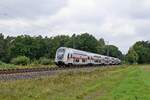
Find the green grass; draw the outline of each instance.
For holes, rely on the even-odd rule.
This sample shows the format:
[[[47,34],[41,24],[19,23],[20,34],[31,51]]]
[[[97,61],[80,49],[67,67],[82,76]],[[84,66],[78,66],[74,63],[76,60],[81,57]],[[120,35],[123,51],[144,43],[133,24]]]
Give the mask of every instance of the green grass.
[[[23,66],[24,65],[16,65],[12,64],[0,63],[0,69],[8,69],[21,68],[19,69],[24,68],[33,68],[46,67],[55,67],[55,65],[47,65],[35,64],[31,64]]]
[[[21,80],[9,82],[0,82],[0,99],[3,100],[56,100],[149,100],[150,98],[150,65],[137,65],[127,66],[123,65],[115,68],[109,68],[111,67],[104,68],[100,68],[94,71],[90,72],[67,72],[52,76],[40,78],[41,79]]]
[[[0,61],[0,69],[8,69],[21,68],[19,69],[24,68],[33,68],[46,67],[56,67],[56,65],[54,64],[44,65],[37,63],[39,62],[35,63],[36,62],[26,65],[22,66],[24,65],[16,65],[8,63],[3,63],[5,62]]]

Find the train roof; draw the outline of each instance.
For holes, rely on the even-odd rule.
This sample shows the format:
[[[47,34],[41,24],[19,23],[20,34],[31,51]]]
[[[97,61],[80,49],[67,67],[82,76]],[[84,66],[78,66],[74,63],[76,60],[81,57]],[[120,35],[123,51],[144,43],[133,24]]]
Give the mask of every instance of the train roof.
[[[59,50],[60,48],[64,49],[68,49],[79,52],[86,54],[88,53],[89,54],[95,56],[107,57],[111,57],[109,56],[107,56],[99,54],[93,53],[86,51],[79,50],[71,48],[65,47],[60,47]]]
[[[78,53],[80,52],[82,54],[90,56],[88,55],[93,56],[94,56],[97,57],[95,56],[99,57],[99,56],[103,58],[112,59],[116,59],[114,60],[122,61],[118,58],[117,58],[109,56],[99,54],[93,53],[86,51],[79,50],[71,48],[65,47],[60,47],[57,49],[62,49],[60,48],[64,49],[68,49],[73,51],[73,52],[77,51],[75,52]]]

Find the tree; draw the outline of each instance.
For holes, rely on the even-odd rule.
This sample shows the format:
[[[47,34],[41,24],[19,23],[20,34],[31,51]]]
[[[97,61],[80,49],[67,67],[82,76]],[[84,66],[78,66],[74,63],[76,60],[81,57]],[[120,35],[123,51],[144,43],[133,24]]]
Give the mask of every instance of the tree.
[[[78,35],[75,37],[76,43],[75,41],[76,49],[92,52],[95,52],[96,54],[97,50],[97,47],[98,43],[97,39],[93,36],[87,33],[83,33],[85,34]]]
[[[123,59],[123,55],[122,52],[118,49],[119,48],[113,45],[106,45],[104,49],[105,51],[104,55],[106,55],[118,58]]]
[[[0,60],[4,61],[5,60],[6,52],[6,43],[4,37],[4,36],[1,32],[0,35]]]
[[[138,59],[138,55],[134,49],[132,48],[130,48],[127,55],[126,54],[126,59],[130,64],[137,63]]]
[[[25,56],[30,58],[31,59],[38,59],[43,56],[44,56],[44,53],[45,55],[47,48],[46,50],[46,46],[44,40],[41,36],[35,37],[31,37],[27,35],[21,35],[23,36],[19,36],[14,39],[14,41],[12,41],[10,48],[10,53],[12,58],[19,56]]]
[[[137,42],[133,45],[133,47],[134,49],[138,55],[139,56],[138,63],[142,64],[143,63],[150,63],[150,41],[139,41]]]
[[[44,57],[49,58],[51,57],[52,45],[52,38],[45,37],[44,41],[45,47],[45,52]]]
[[[97,53],[102,54],[102,55],[105,54],[105,43],[103,38],[100,38],[98,42],[97,49]]]
[[[3,60],[1,60],[7,63],[9,63],[9,62],[11,59],[11,55],[10,50],[11,44],[15,38],[16,37],[12,37],[8,36],[5,38],[5,46],[4,44],[5,52],[5,56],[3,56]]]
[[[56,50],[60,47],[68,47],[68,41],[70,41],[70,37],[65,35],[59,35],[54,37],[53,37],[51,41],[51,58],[54,58],[55,56]]]
[[[76,36],[74,33],[68,40],[66,43],[66,46],[72,48],[76,49],[77,45],[77,41]]]

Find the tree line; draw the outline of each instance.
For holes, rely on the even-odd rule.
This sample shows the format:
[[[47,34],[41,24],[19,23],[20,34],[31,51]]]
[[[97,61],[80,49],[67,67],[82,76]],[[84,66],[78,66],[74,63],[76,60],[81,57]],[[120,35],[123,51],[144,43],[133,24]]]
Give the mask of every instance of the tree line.
[[[97,40],[93,35],[86,33],[79,35],[77,35],[73,34],[72,36],[64,35],[58,35],[54,37],[48,37],[36,36],[22,35],[15,37],[10,36],[4,37],[4,36],[1,32],[0,37],[0,61],[7,62],[5,63],[10,63],[12,59],[17,57],[19,56],[23,56],[27,57],[31,60],[38,60],[42,57],[50,59],[54,59],[57,48],[61,47],[61,46],[73,48],[86,51],[92,52],[104,55],[107,55],[119,58],[122,60],[128,61],[130,63],[149,63],[150,59],[150,43],[147,41],[137,42],[134,46],[130,48],[127,55],[123,55],[121,51],[114,45],[108,45],[106,44],[104,39],[102,38],[101,38]]]
[[[131,47],[130,48],[128,51],[127,55],[126,56],[126,61],[128,61],[130,63],[134,63],[145,64],[149,64],[150,62],[150,41],[139,41],[137,42]]]

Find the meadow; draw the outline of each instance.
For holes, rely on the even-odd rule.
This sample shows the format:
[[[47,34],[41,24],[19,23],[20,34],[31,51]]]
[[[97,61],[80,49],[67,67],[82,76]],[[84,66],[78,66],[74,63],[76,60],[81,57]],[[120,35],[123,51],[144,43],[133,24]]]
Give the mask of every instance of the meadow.
[[[149,100],[150,98],[150,65],[118,65],[120,66],[112,67],[102,67],[93,71],[89,72],[66,72],[59,74],[51,76],[43,77],[38,79],[22,80],[4,82],[0,82],[0,99],[3,100],[56,100]]]

